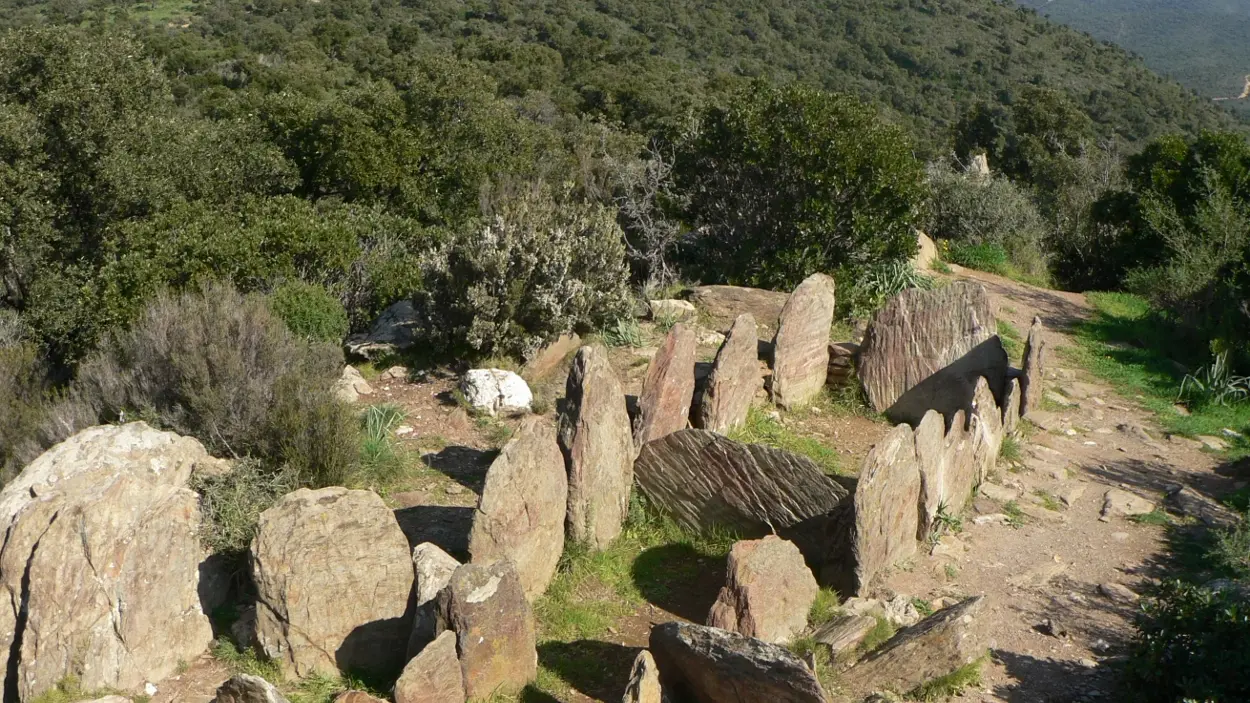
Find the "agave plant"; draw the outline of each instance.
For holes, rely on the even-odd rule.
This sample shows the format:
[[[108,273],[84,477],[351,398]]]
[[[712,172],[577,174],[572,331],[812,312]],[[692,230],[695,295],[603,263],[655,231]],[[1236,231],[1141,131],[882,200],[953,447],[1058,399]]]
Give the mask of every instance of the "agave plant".
[[[1228,351],[1216,355],[1211,364],[1201,367],[1193,374],[1187,374],[1182,382],[1177,399],[1200,404],[1214,404],[1224,406],[1244,401],[1250,398],[1250,376],[1235,375],[1228,360]]]

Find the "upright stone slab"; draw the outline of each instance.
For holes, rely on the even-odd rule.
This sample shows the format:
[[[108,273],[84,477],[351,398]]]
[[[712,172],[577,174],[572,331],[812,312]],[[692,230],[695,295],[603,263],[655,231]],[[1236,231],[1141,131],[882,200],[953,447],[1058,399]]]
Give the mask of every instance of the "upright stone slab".
[[[715,628],[677,622],[669,622],[652,627],[648,648],[656,660],[665,692],[672,692],[675,700],[690,700],[696,703],[825,703],[825,695],[816,676],[800,659],[783,647]]]
[[[1018,429],[1019,421],[1021,417],[1021,394],[1020,379],[1014,377],[1008,381],[1001,410],[1004,435],[1014,435]]]
[[[663,693],[659,676],[658,668],[650,652],[644,649],[636,657],[631,670],[630,679],[621,703],[663,703],[666,699]]]
[[[982,378],[977,380],[972,405],[970,427],[976,476],[975,483],[979,484],[984,481],[995,466],[1004,435],[1002,412],[998,405],[986,379]]]
[[[489,469],[470,535],[469,549],[473,562],[486,563],[508,558],[515,564],[523,588],[530,601],[543,593],[553,577],[563,548],[568,489],[563,456],[557,443],[555,430],[543,418],[531,417],[523,421],[513,437],[504,447]]]
[[[435,600],[440,592],[449,582],[454,571],[460,566],[459,562],[433,543],[425,542],[413,548],[412,558],[415,575],[415,599],[416,613],[411,634],[408,643],[407,658],[411,659],[438,635],[436,605]]]
[[[624,394],[601,346],[584,346],[576,354],[566,385],[566,405],[560,419],[559,440],[566,459],[568,490],[566,523],[568,539],[602,550],[619,534],[627,512],[633,479],[633,463],[636,454]]]
[[[1046,345],[1044,337],[1044,326],[1039,317],[1034,317],[1025,344],[1020,383],[1020,414],[1026,418],[1030,412],[1036,409],[1045,392]]]
[[[717,354],[697,416],[699,428],[725,434],[745,422],[749,409],[761,382],[758,348],[757,327],[753,317],[747,312],[738,317]]]
[[[237,674],[222,684],[217,690],[213,703],[289,703],[288,699],[281,694],[276,687],[261,677],[245,674]]]
[[[400,677],[396,682],[394,691],[395,703],[464,703],[466,699],[463,677],[457,655],[457,634],[448,630],[443,632],[414,657],[405,667]]]
[[[698,530],[717,525],[733,528],[748,536],[762,535],[830,511],[848,494],[846,490],[808,458],[768,446],[743,444],[706,430],[682,430],[645,445],[635,465],[635,474],[640,488],[649,500],[687,527]]]
[[[517,692],[535,677],[537,672],[537,656],[533,613],[526,598],[514,565],[507,559],[489,565],[465,564],[457,569],[447,587],[438,597],[439,628],[453,631],[457,638],[457,651],[467,699],[487,699],[498,691]]]
[[[772,534],[761,539],[741,541],[734,544],[728,557],[727,580],[709,614],[708,625],[777,644],[788,643],[806,627],[808,613],[820,589],[796,545]]]
[[[264,651],[289,676],[307,676],[317,672],[335,676],[340,671],[362,670],[386,674],[401,669],[413,621],[408,607],[414,579],[412,563],[407,542],[392,512],[373,492],[333,487],[317,490],[301,489],[289,494],[261,514],[251,549],[253,578],[257,591],[257,637]]]
[[[861,693],[882,689],[906,692],[928,681],[945,675],[984,656],[988,650],[988,640],[980,616],[984,606],[984,596],[976,596],[931,615],[917,624],[902,630],[846,673],[846,679],[854,683],[854,688]]]
[[[947,503],[945,440],[945,421],[942,415],[936,411],[931,410],[925,414],[914,432],[916,457],[921,479],[919,522],[917,534],[917,539],[923,540],[927,537],[941,507],[949,512],[950,507]]]
[[[826,382],[829,359],[829,334],[833,319],[835,303],[835,285],[833,279],[823,274],[812,274],[796,288],[782,311],[777,334],[774,340],[774,358],[771,393],[773,402],[783,408],[789,409],[807,404],[819,394]]]
[[[936,409],[949,420],[956,411],[970,405],[977,378],[987,377],[996,396],[1001,398],[1006,388],[1007,356],[996,334],[996,324],[988,294],[980,284],[960,282],[932,290],[910,289],[892,298],[873,317],[859,351],[858,372],[873,410],[886,413],[893,421],[917,425],[927,410]]]
[[[693,331],[679,323],[673,326],[650,363],[638,402],[639,413],[634,426],[635,444],[639,447],[687,427],[695,386],[694,371],[696,340]]]

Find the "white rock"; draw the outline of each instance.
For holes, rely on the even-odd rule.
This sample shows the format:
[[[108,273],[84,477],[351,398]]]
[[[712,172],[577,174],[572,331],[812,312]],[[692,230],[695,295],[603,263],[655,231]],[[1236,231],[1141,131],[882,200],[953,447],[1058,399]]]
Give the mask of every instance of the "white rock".
[[[697,316],[697,310],[693,303],[683,300],[668,299],[664,300],[649,300],[649,307],[651,318],[657,321],[663,320],[677,322],[684,322],[694,320]]]
[[[516,373],[499,369],[475,369],[467,372],[461,382],[461,389],[466,399],[473,408],[491,415],[520,413],[531,411],[533,396],[528,384]]]

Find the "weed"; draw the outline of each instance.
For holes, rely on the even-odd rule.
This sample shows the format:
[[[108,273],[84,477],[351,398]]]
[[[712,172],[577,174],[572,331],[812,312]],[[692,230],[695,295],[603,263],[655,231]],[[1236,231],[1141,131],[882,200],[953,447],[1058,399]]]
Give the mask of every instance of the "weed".
[[[811,658],[815,665],[814,673],[826,691],[837,690],[840,686],[836,667],[831,659],[829,647],[820,644],[810,636],[794,640],[788,647],[790,651],[801,659]]]
[[[531,405],[531,411],[536,415],[544,415],[551,411],[553,406],[547,395],[538,394],[533,397]]]
[[[871,615],[876,621],[874,627],[870,629],[861,642],[858,649],[863,653],[871,652],[894,636],[896,630],[892,623],[882,614],[874,611]]]
[[[1250,376],[1242,376],[1234,375],[1228,360],[1228,352],[1224,351],[1216,355],[1211,364],[1202,367],[1194,374],[1187,374],[1182,381],[1177,399],[1192,405],[1205,405],[1212,404],[1222,406],[1245,402],[1250,396]]]
[[[999,459],[1014,465],[1023,462],[1023,453],[1020,441],[1015,437],[1011,435],[1004,435],[999,450]]]
[[[981,682],[981,669],[987,657],[983,656],[976,660],[957,669],[950,673],[927,682],[908,693],[907,696],[910,700],[927,702],[944,700],[951,697],[960,695],[969,687],[979,686]]]
[[[959,571],[957,566],[949,562],[944,565],[944,574],[947,580],[953,581],[957,579],[959,574]]]
[[[1024,345],[1024,341],[1018,329],[1014,327],[1011,323],[1003,320],[997,320],[997,332],[1001,342],[1010,359],[1018,359],[1022,358]]]
[[[477,428],[483,432],[486,442],[497,449],[502,448],[512,436],[512,429],[496,418],[488,415],[481,415],[474,420]]]
[[[948,504],[944,501],[940,501],[938,507],[934,520],[935,530],[939,530],[956,534],[963,532],[962,517],[956,514],[950,513]]]
[[[1026,517],[1017,502],[1013,500],[1003,505],[1003,511],[1007,519],[1007,524],[1013,528],[1017,529],[1023,526],[1026,522]]]
[[[833,475],[837,474],[839,469],[839,456],[837,451],[824,445],[812,438],[800,436],[784,426],[760,407],[752,406],[744,423],[730,432],[730,437],[735,440],[747,443],[771,446],[805,456],[813,460],[826,474]]]
[[[953,274],[953,271],[948,264],[940,259],[934,259],[930,265],[931,269],[939,273],[949,275]]]
[[[447,439],[441,435],[424,435],[417,440],[417,446],[420,450],[428,452],[437,452],[441,451],[447,447],[449,443]]]
[[[110,689],[105,689],[93,691],[86,691],[82,689],[79,679],[73,676],[66,676],[56,683],[52,688],[45,691],[33,699],[32,703],[70,703],[77,701],[99,698],[119,693]]]
[[[1138,524],[1146,525],[1167,526],[1171,524],[1171,519],[1164,510],[1156,509],[1148,513],[1129,516],[1128,519]]]
[[[678,315],[671,313],[658,316],[654,320],[654,326],[657,332],[661,334],[666,334],[679,322]]]
[[[641,329],[636,319],[632,317],[621,317],[615,323],[601,330],[601,336],[605,344],[612,347],[631,347],[636,348],[644,346],[644,342]]]
[[[255,460],[246,459],[236,461],[232,471],[218,475],[195,474],[189,486],[201,496],[201,510],[206,519],[201,522],[200,539],[206,549],[215,554],[222,554],[237,561],[236,567],[240,570],[245,569],[245,554],[255,533],[260,514],[284,495],[298,487],[298,478],[289,470],[272,470]]]
[[[917,597],[913,597],[910,602],[920,615],[924,617],[928,617],[932,615],[936,612],[930,601]]]
[[[810,626],[814,628],[821,626],[833,619],[839,612],[839,596],[835,590],[821,587],[809,611],[808,620]]]
[[[1241,579],[1250,579],[1250,520],[1249,514],[1240,523],[1231,529],[1218,532],[1210,555],[1211,561],[1218,567],[1235,577]]]
[[[1041,500],[1041,504],[1045,509],[1056,512],[1061,511],[1063,507],[1060,501],[1054,496],[1044,489],[1036,489],[1033,493]]]

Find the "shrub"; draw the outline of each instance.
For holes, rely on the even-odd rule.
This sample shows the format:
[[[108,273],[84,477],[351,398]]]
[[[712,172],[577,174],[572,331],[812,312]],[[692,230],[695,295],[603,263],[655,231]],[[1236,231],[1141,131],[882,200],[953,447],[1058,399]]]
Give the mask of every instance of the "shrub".
[[[44,368],[33,345],[20,344],[11,346],[0,346],[0,463],[1,479],[6,482],[27,463],[38,455],[42,448],[38,437],[48,411]]]
[[[934,284],[933,278],[916,270],[909,261],[893,261],[860,268],[845,267],[835,273],[837,287],[836,306],[841,317],[864,319],[868,317],[888,300],[903,291],[913,288],[930,289]]]
[[[191,488],[201,495],[201,511],[206,518],[201,527],[201,542],[214,554],[239,555],[246,551],[256,532],[259,515],[284,495],[297,487],[296,477],[289,471],[275,471],[256,460],[242,460],[235,462],[232,471],[217,475],[193,475]]]
[[[276,288],[270,296],[269,302],[271,309],[295,335],[313,341],[338,343],[346,336],[348,329],[347,314],[341,303],[322,286],[293,280]]]
[[[482,228],[456,237],[444,255],[435,258],[425,277],[426,292],[420,298],[430,320],[425,333],[447,352],[463,351],[480,356],[507,354],[526,357],[563,333],[594,329],[625,314],[629,308],[628,272],[623,237],[612,210],[601,206],[554,198],[548,189],[537,185],[505,200]]]

